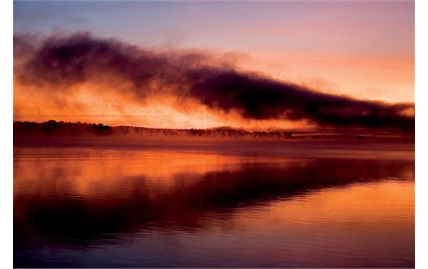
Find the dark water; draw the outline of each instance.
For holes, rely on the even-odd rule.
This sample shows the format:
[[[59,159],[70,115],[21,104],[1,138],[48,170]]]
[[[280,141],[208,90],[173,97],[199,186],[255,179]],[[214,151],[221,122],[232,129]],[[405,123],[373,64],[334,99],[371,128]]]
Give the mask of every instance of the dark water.
[[[320,156],[273,156],[194,151],[63,148],[14,148],[14,267],[414,267],[414,153],[404,151],[359,153],[342,151],[335,154],[317,154]]]

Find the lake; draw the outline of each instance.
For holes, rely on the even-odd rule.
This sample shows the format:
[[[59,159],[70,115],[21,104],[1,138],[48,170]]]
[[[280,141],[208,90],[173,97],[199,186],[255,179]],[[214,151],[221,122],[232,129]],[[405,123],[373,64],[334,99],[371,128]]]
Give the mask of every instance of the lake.
[[[414,227],[414,147],[404,147],[392,150],[367,147],[362,150],[339,147],[319,148],[307,147],[303,150],[268,146],[246,150],[205,147],[193,148],[153,147],[136,148],[68,147],[14,147],[14,267],[414,267],[415,240]]]

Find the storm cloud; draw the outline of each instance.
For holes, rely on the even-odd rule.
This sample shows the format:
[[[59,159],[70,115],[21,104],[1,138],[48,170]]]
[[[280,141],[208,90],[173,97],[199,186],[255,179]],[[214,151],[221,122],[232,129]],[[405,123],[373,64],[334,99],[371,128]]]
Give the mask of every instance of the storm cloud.
[[[160,51],[133,46],[117,40],[97,38],[86,32],[68,35],[56,35],[46,38],[37,38],[19,34],[14,37],[15,77],[21,84],[36,86],[39,90],[60,92],[67,99],[67,92],[77,85],[97,81],[112,83],[106,90],[113,90],[123,94],[130,94],[138,101],[143,101],[148,96],[160,94],[169,94],[185,101],[189,99],[194,100],[212,109],[224,112],[236,111],[243,119],[261,120],[270,119],[282,119],[294,121],[304,120],[322,127],[353,129],[371,129],[394,130],[407,133],[414,132],[414,116],[405,115],[404,111],[415,108],[413,104],[389,104],[381,102],[359,100],[348,97],[322,93],[303,86],[273,79],[258,73],[239,70],[225,58],[219,59],[208,53],[185,50]]]

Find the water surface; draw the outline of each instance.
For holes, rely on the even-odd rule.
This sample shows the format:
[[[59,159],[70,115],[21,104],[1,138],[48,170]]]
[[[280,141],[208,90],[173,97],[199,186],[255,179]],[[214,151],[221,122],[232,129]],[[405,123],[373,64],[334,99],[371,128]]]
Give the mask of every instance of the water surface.
[[[14,267],[414,267],[414,151],[368,151],[360,152],[344,150],[314,154],[235,154],[231,152],[174,149],[78,148],[36,148],[16,147],[14,151]]]

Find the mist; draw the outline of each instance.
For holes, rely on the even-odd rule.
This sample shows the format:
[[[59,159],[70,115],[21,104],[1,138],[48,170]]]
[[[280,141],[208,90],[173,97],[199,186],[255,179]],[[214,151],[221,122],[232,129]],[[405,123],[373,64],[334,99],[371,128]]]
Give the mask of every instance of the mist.
[[[218,57],[205,51],[185,50],[164,50],[148,49],[113,39],[99,38],[87,33],[76,33],[43,37],[31,35],[14,35],[14,79],[25,89],[38,92],[48,98],[55,98],[57,103],[66,104],[77,87],[84,85],[97,85],[101,87],[93,94],[108,94],[114,98],[122,98],[129,101],[122,102],[119,110],[125,110],[128,104],[136,104],[144,107],[151,98],[158,96],[172,96],[183,109],[189,109],[189,104],[198,104],[220,114],[236,114],[243,120],[261,121],[266,120],[284,120],[294,122],[304,121],[313,126],[343,130],[381,130],[408,133],[414,133],[414,115],[405,112],[414,109],[414,104],[390,104],[379,101],[358,100],[354,98],[318,92],[307,87],[284,81],[279,81],[259,72],[242,71],[225,57]]]

